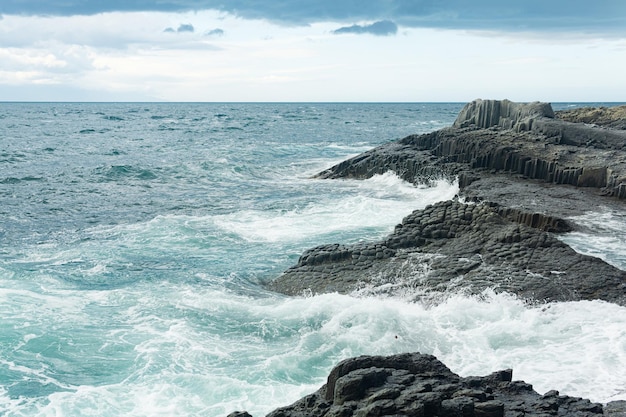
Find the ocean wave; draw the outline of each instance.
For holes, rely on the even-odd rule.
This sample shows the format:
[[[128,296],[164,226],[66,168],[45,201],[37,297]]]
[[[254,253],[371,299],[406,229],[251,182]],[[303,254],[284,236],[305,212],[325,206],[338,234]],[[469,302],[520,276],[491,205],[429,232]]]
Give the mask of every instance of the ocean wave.
[[[134,179],[148,181],[157,179],[158,175],[153,170],[134,166],[132,165],[111,165],[113,166],[99,167],[93,170],[93,175],[103,181],[116,181],[126,179]]]
[[[623,225],[626,224],[626,213],[605,209],[601,209],[597,212],[590,212],[583,215],[573,217],[568,219],[583,228],[577,231],[558,236],[563,241],[569,245],[575,250],[580,253],[600,258],[618,268],[622,270],[626,270],[626,253],[623,248],[626,248],[626,230]]]
[[[250,242],[266,242],[307,240],[312,237],[353,230],[371,229],[375,231],[371,238],[379,237],[387,233],[408,214],[414,210],[435,202],[452,198],[458,191],[458,184],[451,184],[445,181],[437,182],[434,187],[416,187],[393,174],[387,173],[362,181],[355,180],[335,181],[341,192],[337,194],[323,196],[314,202],[307,203],[304,207],[270,210],[245,210],[226,215],[216,216],[215,224],[226,231],[235,233]]]

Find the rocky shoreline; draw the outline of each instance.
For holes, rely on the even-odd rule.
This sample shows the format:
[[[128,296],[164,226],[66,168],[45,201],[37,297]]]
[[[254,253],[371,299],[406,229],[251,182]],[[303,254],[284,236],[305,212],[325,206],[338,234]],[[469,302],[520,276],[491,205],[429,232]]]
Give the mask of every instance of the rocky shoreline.
[[[392,170],[404,179],[417,184],[444,178],[452,181],[458,178],[460,189],[458,200],[438,203],[408,215],[385,240],[357,245],[331,244],[307,250],[297,263],[270,284],[271,289],[289,295],[299,295],[305,291],[349,293],[364,288],[405,294],[408,288],[419,289],[424,297],[436,297],[449,291],[462,290],[477,294],[488,288],[513,293],[531,302],[589,300],[600,299],[626,306],[626,272],[595,258],[578,254],[554,235],[577,228],[566,218],[597,210],[599,204],[620,212],[626,208],[626,130],[604,128],[556,119],[550,105],[545,103],[516,104],[509,101],[477,100],[466,105],[452,127],[422,135],[414,135],[378,147],[339,164],[319,174],[320,178],[366,178]]]
[[[459,180],[460,192],[455,200],[441,202],[413,212],[398,224],[392,234],[381,241],[356,245],[330,244],[306,250],[297,263],[268,285],[271,289],[289,295],[332,292],[349,293],[357,291],[378,294],[412,294],[415,299],[435,302],[450,292],[465,291],[476,295],[488,289],[513,293],[531,303],[554,301],[602,300],[626,306],[626,272],[596,258],[579,254],[555,236],[579,228],[567,218],[603,208],[622,212],[626,207],[626,108],[579,109],[555,113],[548,103],[517,104],[506,100],[475,100],[464,107],[452,127],[422,135],[414,135],[378,147],[321,172],[317,178],[367,178],[390,170],[415,185],[441,179]],[[271,412],[270,417],[391,416],[597,416],[626,417],[626,400],[603,405],[561,395],[555,390],[539,396],[528,383],[512,380],[512,370],[505,370],[483,377],[459,377],[433,356],[413,353],[383,357],[360,357],[344,361],[331,371],[326,384],[314,393],[285,408]],[[232,413],[231,417],[248,417],[247,413]]]

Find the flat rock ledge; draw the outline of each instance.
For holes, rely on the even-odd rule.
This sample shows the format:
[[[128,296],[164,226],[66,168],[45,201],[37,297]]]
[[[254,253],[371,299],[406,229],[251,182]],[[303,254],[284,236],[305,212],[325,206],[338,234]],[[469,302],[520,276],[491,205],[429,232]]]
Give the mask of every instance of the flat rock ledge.
[[[541,395],[534,391],[531,384],[512,380],[512,369],[503,370],[484,377],[461,377],[452,372],[441,362],[431,355],[416,353],[409,353],[390,356],[364,356],[346,360],[338,364],[330,373],[325,384],[318,391],[301,399],[289,406],[272,411],[267,417],[337,417],[366,416],[370,417],[387,416],[454,417],[518,417],[527,416],[626,417],[626,401],[617,401],[604,405],[584,399],[560,395],[558,391],[551,391]],[[228,417],[251,417],[247,412],[232,412]]]
[[[319,178],[365,178],[391,171],[410,182],[423,184],[442,179],[459,180],[460,192],[457,200],[438,203],[414,212],[403,220],[388,237],[378,242],[353,245],[333,244],[320,246],[306,251],[296,264],[268,285],[271,289],[289,295],[332,292],[349,293],[356,291],[378,294],[412,294],[418,298],[431,298],[462,290],[478,295],[488,288],[515,294],[531,302],[589,300],[600,299],[626,306],[626,272],[595,258],[578,254],[555,236],[578,228],[567,218],[603,208],[618,211],[626,210],[626,131],[557,119],[550,105],[545,103],[518,104],[509,101],[477,100],[466,105],[452,127],[421,135],[414,135],[378,147],[341,163],[319,174]]]

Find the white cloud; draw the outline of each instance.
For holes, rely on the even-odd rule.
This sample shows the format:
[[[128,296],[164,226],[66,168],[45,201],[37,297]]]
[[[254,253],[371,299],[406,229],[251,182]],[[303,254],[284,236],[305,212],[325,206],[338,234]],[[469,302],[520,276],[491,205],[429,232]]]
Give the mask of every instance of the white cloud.
[[[302,26],[281,26],[262,20],[248,20],[221,13],[208,11],[193,13],[119,12],[85,16],[61,17],[30,17],[6,16],[0,22],[0,38],[9,40],[0,44],[0,97],[6,100],[36,99],[39,90],[41,100],[99,100],[143,100],[147,98],[177,101],[466,101],[476,98],[508,98],[519,101],[538,100],[554,101],[567,100],[623,100],[626,82],[621,74],[621,52],[626,48],[624,39],[571,38],[508,33],[402,28],[396,36],[337,36],[332,33],[341,24],[331,21]],[[195,30],[177,31],[183,25]],[[163,33],[170,26],[177,33]],[[44,89],[41,85],[54,85],[55,89]]]

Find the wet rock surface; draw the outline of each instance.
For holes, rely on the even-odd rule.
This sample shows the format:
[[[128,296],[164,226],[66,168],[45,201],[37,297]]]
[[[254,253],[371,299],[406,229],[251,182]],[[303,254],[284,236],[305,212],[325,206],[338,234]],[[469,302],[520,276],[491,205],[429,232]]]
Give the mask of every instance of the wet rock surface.
[[[378,291],[404,294],[409,287],[424,294],[462,289],[475,293],[491,288],[516,294],[531,301],[554,301],[599,299],[626,305],[626,273],[598,259],[578,254],[554,236],[577,227],[565,219],[604,207],[618,211],[626,209],[626,131],[596,128],[555,119],[551,107],[545,103],[516,104],[508,101],[478,100],[467,105],[460,113],[453,127],[422,135],[414,135],[381,146],[345,161],[319,174],[320,178],[366,178],[392,170],[408,182],[425,183],[437,179],[459,180],[460,200],[440,203],[415,212],[405,218],[392,234],[382,241],[349,246],[340,244],[326,245],[306,251],[295,266],[286,271],[269,285],[272,289],[290,295],[327,292]]]
[[[364,356],[346,360],[338,364],[329,374],[326,384],[314,393],[303,398],[291,405],[271,412],[267,417],[394,416],[486,417],[557,416],[597,417],[604,415],[617,417],[623,408],[623,402],[610,403],[605,406],[584,399],[559,395],[559,391],[551,391],[542,395],[535,392],[531,384],[513,380],[513,371],[509,369],[496,372],[488,376],[463,378],[455,374],[433,356],[417,353],[383,356]],[[232,413],[233,417],[250,417],[245,413]]]

